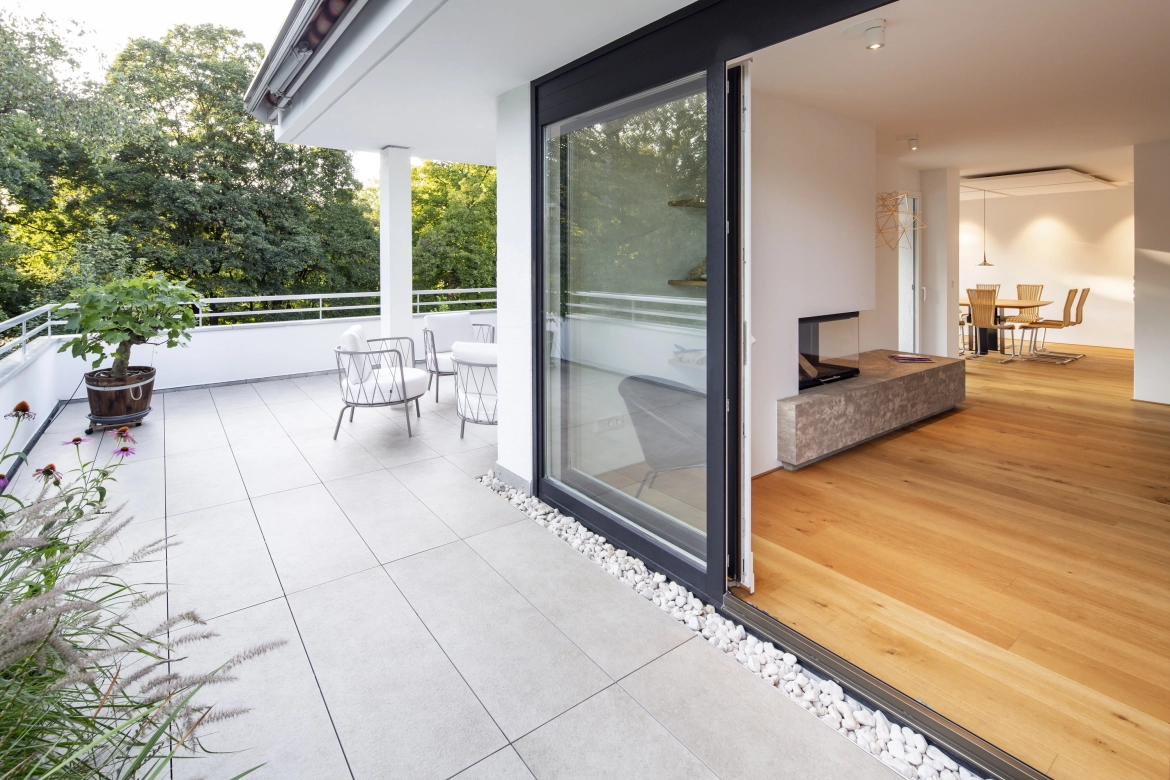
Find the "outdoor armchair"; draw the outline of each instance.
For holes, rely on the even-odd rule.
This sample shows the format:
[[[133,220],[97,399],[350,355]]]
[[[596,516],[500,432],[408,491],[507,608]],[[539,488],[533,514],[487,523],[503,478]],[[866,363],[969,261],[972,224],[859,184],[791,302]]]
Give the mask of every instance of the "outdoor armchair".
[[[343,407],[339,414],[334,434],[336,440],[345,411],[349,408],[351,423],[357,407],[405,406],[408,436],[412,436],[408,402],[414,401],[416,416],[420,416],[418,399],[427,392],[427,372],[414,367],[414,341],[408,337],[395,337],[367,339],[361,325],[354,325],[342,334],[341,343],[335,350]]]

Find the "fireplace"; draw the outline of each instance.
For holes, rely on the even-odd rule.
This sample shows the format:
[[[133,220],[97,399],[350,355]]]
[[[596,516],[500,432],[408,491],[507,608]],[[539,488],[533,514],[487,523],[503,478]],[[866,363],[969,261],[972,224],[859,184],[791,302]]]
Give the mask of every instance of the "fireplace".
[[[859,312],[799,318],[799,342],[798,365],[799,387],[801,391],[859,375]]]

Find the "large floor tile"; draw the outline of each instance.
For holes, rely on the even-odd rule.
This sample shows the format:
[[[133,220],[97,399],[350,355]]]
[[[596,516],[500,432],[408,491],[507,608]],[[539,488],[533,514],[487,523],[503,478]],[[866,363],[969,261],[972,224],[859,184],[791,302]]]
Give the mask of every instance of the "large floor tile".
[[[247,498],[247,493],[232,453],[228,446],[167,456],[166,461],[167,513],[179,514],[233,502]]]
[[[691,632],[536,523],[529,521],[514,524],[469,538],[467,542],[514,587],[605,671],[617,680],[691,638]]]
[[[165,417],[172,419],[176,417],[190,415],[213,414],[217,411],[209,389],[204,388],[197,389],[169,391],[164,394]]]
[[[209,621],[209,627],[220,635],[215,639],[184,646],[187,659],[175,667],[181,674],[211,671],[237,653],[267,642],[285,640],[287,644],[242,664],[234,671],[237,681],[203,690],[197,700],[216,704],[216,708],[248,707],[250,712],[206,728],[202,738],[208,749],[223,752],[193,760],[177,761],[174,766],[174,777],[182,780],[199,777],[227,778],[263,764],[250,778],[334,780],[349,780],[350,774],[285,599],[279,599]]]
[[[347,433],[343,431],[338,432],[336,440],[333,436],[333,432],[327,425],[313,430],[304,430],[290,435],[292,440],[321,481],[333,480],[352,475],[384,470],[382,464]]]
[[[441,455],[473,450],[488,446],[484,439],[477,437],[474,429],[481,426],[468,425],[466,430],[461,437],[459,424],[433,414],[419,419],[412,417],[411,422],[413,434]],[[405,418],[396,416],[389,419],[405,429]]]
[[[386,565],[389,573],[509,739],[516,739],[608,686],[612,680],[463,542],[458,542]]]
[[[379,568],[289,596],[289,600],[355,778],[359,780],[389,777],[418,778],[447,778],[505,746],[506,739],[385,573]]]
[[[254,498],[252,502],[275,566],[286,592],[297,591],[377,566],[376,559],[324,486],[318,484],[307,487]]]
[[[325,483],[327,488],[343,511],[381,562],[389,562],[455,541],[458,537],[392,475],[388,471],[379,470]]]
[[[126,525],[113,537],[95,551],[99,558],[112,563],[127,564],[116,575],[139,595],[153,597],[150,601],[135,609],[128,616],[126,622],[130,628],[145,633],[152,632],[164,623],[168,617],[167,582],[167,557],[170,552],[159,543],[166,543],[165,521],[162,517]],[[148,547],[156,547],[155,551],[150,553],[145,552]],[[127,563],[133,557],[135,562]]]
[[[282,433],[278,436],[255,438],[239,444],[233,443],[232,450],[249,495],[255,497],[306,486],[320,482],[318,476],[292,441]]]
[[[221,411],[233,408],[244,408],[264,405],[264,401],[251,384],[242,383],[229,385],[215,386],[209,389],[217,409]]]
[[[310,398],[332,397],[339,398],[339,387],[336,372],[324,375],[316,375],[304,377],[295,377],[291,380]]]
[[[815,718],[701,639],[693,639],[622,680],[619,685],[721,778],[799,777],[811,780],[890,780],[898,776],[876,759],[845,740],[835,730]]]
[[[617,685],[613,685],[516,742],[514,747],[537,778],[613,778],[617,780],[634,777],[644,780],[673,780],[685,778],[715,780],[717,776]]]
[[[508,746],[486,758],[455,776],[454,780],[533,780],[533,776],[517,753],[512,747]]]
[[[234,446],[269,440],[288,435],[267,406],[244,406],[242,407],[233,407],[220,411],[219,415],[229,441]]]
[[[175,545],[169,549],[170,606],[172,615],[192,610],[207,619],[282,596],[282,590],[250,502],[239,502],[185,514],[169,516],[166,529]]]
[[[119,465],[113,472],[111,480],[106,483],[107,491],[107,506],[114,508],[124,504],[123,513],[136,521],[147,520],[163,517],[166,513],[165,460],[161,458],[138,460],[136,456],[132,456]]]
[[[418,437],[409,437],[404,427],[399,426],[372,410],[366,409],[357,414],[354,422],[350,423],[347,414],[343,421],[342,430],[346,431],[384,467],[388,468],[439,457],[437,453],[429,447]]]
[[[438,458],[392,468],[391,472],[413,493],[460,536],[466,537],[527,518],[523,513],[511,506],[446,459]]]
[[[134,460],[138,461],[163,457],[165,453],[165,445],[166,433],[164,418],[151,415],[138,426],[130,426],[129,434],[134,440],[131,446],[135,449]],[[107,429],[102,437],[99,447],[99,454],[109,454],[115,447],[114,431]],[[99,435],[96,431],[94,437]]]
[[[284,430],[290,435],[306,432],[315,432],[324,430],[332,434],[336,420],[328,414],[316,403],[311,399],[307,398],[302,401],[283,402],[270,404],[267,408]]]
[[[226,446],[228,442],[219,415],[212,411],[205,413],[193,413],[176,415],[165,420],[165,455],[171,455]]]
[[[278,379],[251,383],[251,387],[262,399],[269,406],[279,403],[285,403],[299,401],[307,401],[308,397],[292,379]]]
[[[493,445],[489,445],[449,454],[444,457],[473,478],[483,477],[490,470],[494,468],[498,458],[497,448]]]

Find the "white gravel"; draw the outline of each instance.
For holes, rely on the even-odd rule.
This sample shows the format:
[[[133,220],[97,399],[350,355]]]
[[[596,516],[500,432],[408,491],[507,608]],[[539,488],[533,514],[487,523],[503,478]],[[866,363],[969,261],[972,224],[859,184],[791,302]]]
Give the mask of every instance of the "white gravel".
[[[723,652],[734,657],[744,667],[908,780],[981,780],[914,730],[891,723],[881,710],[872,710],[848,695],[834,680],[822,679],[804,667],[796,656],[748,634],[744,627],[718,615],[714,607],[703,603],[683,586],[647,568],[645,564],[545,503],[499,481],[491,470],[478,480],[665,612]]]

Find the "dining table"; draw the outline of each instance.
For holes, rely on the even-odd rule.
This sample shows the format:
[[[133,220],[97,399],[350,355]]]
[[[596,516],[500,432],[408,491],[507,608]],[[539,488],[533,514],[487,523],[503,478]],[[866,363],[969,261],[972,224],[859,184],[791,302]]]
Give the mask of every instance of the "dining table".
[[[996,350],[1005,355],[1003,346],[999,342],[998,331],[994,329],[976,328],[976,354],[984,355],[990,350]],[[997,297],[995,303],[997,319],[1001,319],[1004,310],[1013,309],[1017,310],[1040,307],[1052,304],[1054,301],[1002,298]],[[959,300],[960,306],[970,307],[970,302],[968,298],[964,297]]]

